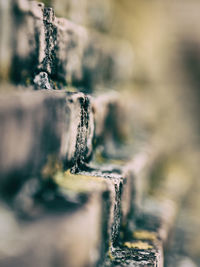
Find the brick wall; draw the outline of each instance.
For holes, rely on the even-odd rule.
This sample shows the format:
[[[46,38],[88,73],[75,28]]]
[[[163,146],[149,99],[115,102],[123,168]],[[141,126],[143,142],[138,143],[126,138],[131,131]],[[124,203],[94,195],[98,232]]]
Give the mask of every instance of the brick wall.
[[[77,1],[44,1],[45,3],[24,0],[0,1],[0,174],[0,234],[2,241],[0,247],[0,266],[67,266],[71,267],[84,266],[163,266],[165,253],[180,204],[190,185],[190,172],[186,173],[182,167],[187,161],[179,155],[176,149],[166,148],[166,142],[160,142],[165,133],[157,131],[156,119],[158,108],[154,109],[148,105],[149,92],[134,90],[138,68],[133,45],[120,35],[114,35],[115,29],[113,23],[119,11],[118,6],[114,1],[85,0]]]

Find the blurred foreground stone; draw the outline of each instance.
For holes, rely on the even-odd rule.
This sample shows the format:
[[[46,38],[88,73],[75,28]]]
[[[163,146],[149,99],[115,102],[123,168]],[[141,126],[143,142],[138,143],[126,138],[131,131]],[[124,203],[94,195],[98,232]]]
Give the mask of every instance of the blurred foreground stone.
[[[103,182],[92,180],[86,177],[82,179],[77,177],[71,180],[66,177],[67,187],[55,191],[43,192],[40,196],[40,201],[35,197],[34,205],[28,210],[26,215],[32,215],[31,219],[25,219],[20,216],[16,217],[17,213],[13,214],[11,210],[1,207],[0,214],[1,219],[0,228],[1,243],[0,248],[0,266],[39,266],[44,267],[55,266],[94,266],[103,259],[106,250],[108,246],[107,231],[108,214],[107,213],[109,198],[108,190]]]
[[[3,22],[7,23],[7,17],[11,18],[8,23],[12,26],[10,31],[6,31],[2,27],[2,32],[5,37],[1,41],[2,51],[9,49],[10,55],[0,56],[1,64],[1,75],[4,76],[3,72],[7,73],[8,78],[11,73],[11,78],[15,83],[28,85],[35,83],[37,89],[37,77],[42,72],[46,77],[48,85],[46,89],[55,89],[60,88],[64,85],[74,85],[87,92],[91,91],[99,86],[110,85],[132,78],[133,70],[133,53],[129,44],[125,41],[111,39],[110,37],[102,35],[75,24],[67,19],[56,17],[52,8],[43,6],[45,4],[32,1],[18,1],[16,0],[12,6],[10,1],[8,4],[1,7],[2,13],[7,12],[8,14]]]

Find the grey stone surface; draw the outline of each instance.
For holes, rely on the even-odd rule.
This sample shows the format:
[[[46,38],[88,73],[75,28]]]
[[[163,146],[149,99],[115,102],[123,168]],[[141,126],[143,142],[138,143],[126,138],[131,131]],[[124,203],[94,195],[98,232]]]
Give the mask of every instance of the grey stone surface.
[[[26,179],[36,175],[40,175],[42,170],[45,165],[50,165],[52,160],[55,162],[64,162],[65,167],[74,167],[74,171],[90,159],[92,152],[92,141],[94,130],[93,116],[90,104],[90,98],[82,93],[69,93],[62,91],[41,90],[36,92],[32,91],[21,91],[17,93],[13,93],[1,94],[0,99],[0,121],[1,125],[0,132],[0,169],[1,177],[0,181],[1,187],[1,193],[14,193],[23,182]]]
[[[93,145],[94,125],[94,121],[92,108],[91,101],[91,97],[82,93],[72,93],[67,99],[67,106],[66,113],[70,115],[67,121],[67,126],[68,128],[65,134],[65,139],[64,137],[65,142],[62,146],[62,148],[66,157],[67,162],[69,162],[69,167],[73,166],[73,172],[79,171],[91,158],[93,151]]]
[[[163,252],[162,247],[159,241],[158,240],[152,241],[138,241],[133,240],[132,242],[128,242],[124,243],[124,245],[113,250],[110,255],[110,260],[109,257],[102,266],[110,266],[108,267],[116,266],[121,267],[119,266],[126,267],[130,266],[133,267],[140,267],[144,266],[159,267],[163,267]]]

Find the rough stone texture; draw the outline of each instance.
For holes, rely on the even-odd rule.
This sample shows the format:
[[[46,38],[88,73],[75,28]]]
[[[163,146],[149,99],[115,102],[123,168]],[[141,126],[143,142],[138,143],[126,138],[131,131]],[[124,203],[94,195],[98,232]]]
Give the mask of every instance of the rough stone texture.
[[[63,153],[66,157],[67,164],[69,167],[73,167],[73,171],[75,172],[81,169],[91,158],[93,151],[93,146],[92,141],[93,143],[94,127],[94,121],[92,109],[91,104],[91,97],[83,94],[84,93],[71,93],[67,99],[66,113],[68,114],[67,125],[67,130],[65,133],[65,139],[64,137],[65,142],[62,146]]]
[[[104,181],[107,185],[109,189],[110,195],[110,206],[109,225],[108,232],[112,246],[116,246],[118,244],[120,236],[120,232],[122,224],[125,226],[132,210],[132,201],[131,197],[132,191],[132,183],[133,185],[132,177],[126,170],[119,166],[106,165],[100,167],[96,169],[92,169],[89,171],[83,171],[79,174],[95,177],[96,179]]]
[[[110,253],[110,259],[108,258],[102,266],[113,267],[111,266],[116,266],[120,267],[121,266],[126,267],[130,266],[139,267],[145,266],[158,267],[163,267],[163,252],[161,244],[159,240],[155,239],[156,240],[133,240],[130,242],[125,242],[123,246],[115,248]]]
[[[127,43],[122,41],[114,41],[107,37],[91,32],[86,29],[71,22],[66,19],[55,17],[53,9],[45,7],[40,3],[32,1],[30,2],[22,1],[17,1],[13,11],[13,55],[11,77],[17,83],[33,83],[35,76],[40,72],[46,72],[52,82],[52,88],[58,88],[64,84],[73,84],[82,88],[87,91],[91,91],[95,87],[100,84],[111,83],[121,80],[132,78],[133,56],[132,51]]]
[[[31,215],[28,220],[23,216],[16,216],[17,214],[1,205],[0,212],[1,221],[0,226],[1,245],[0,246],[0,265],[5,267],[18,266],[40,266],[44,267],[55,266],[68,266],[73,267],[80,266],[95,266],[98,262],[102,261],[108,246],[105,229],[107,229],[106,208],[109,201],[109,197],[107,189],[104,183],[98,181],[90,180],[86,177],[83,179],[77,177],[67,181],[67,186],[60,186],[55,190],[46,190],[42,192],[34,198],[34,204],[27,211],[27,215]]]
[[[1,177],[0,181],[1,187],[1,193],[14,193],[23,182],[23,180],[36,175],[40,175],[41,170],[45,164],[50,164],[51,159],[58,162],[64,161],[65,166],[70,167],[74,167],[75,170],[90,159],[92,151],[92,141],[94,128],[93,117],[90,105],[90,98],[81,93],[70,93],[58,91],[48,91],[44,90],[36,92],[29,91],[14,93],[2,94],[0,98],[0,120],[1,124],[0,133],[0,169]]]

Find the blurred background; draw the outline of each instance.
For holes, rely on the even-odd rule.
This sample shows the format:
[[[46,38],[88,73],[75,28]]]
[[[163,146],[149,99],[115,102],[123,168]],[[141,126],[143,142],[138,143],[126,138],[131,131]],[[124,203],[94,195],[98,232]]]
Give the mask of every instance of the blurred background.
[[[107,86],[101,84],[93,89],[88,89],[83,87],[82,91],[97,93],[111,89],[118,91],[123,95],[123,101],[128,103],[129,115],[131,134],[135,145],[143,139],[152,145],[153,149],[163,155],[157,161],[158,166],[163,168],[163,161],[173,166],[177,164],[186,175],[189,182],[189,189],[181,205],[173,232],[170,239],[170,245],[167,251],[165,266],[179,266],[186,267],[200,266],[200,181],[199,177],[200,155],[200,122],[199,118],[200,108],[200,36],[199,32],[200,22],[200,2],[196,0],[149,0],[59,0],[43,1],[46,6],[54,7],[56,16],[66,18],[96,33],[100,36],[114,40],[122,40],[126,42],[124,49],[132,51],[131,58],[118,57],[121,66],[117,72],[117,76],[124,76],[128,73],[129,78]],[[2,91],[8,82],[12,84],[21,84],[15,78],[12,82],[9,72],[11,63],[12,37],[10,40],[11,27],[10,8],[16,1],[0,0],[0,78]],[[25,8],[25,1],[18,1],[21,5]],[[179,187],[185,187],[183,182]],[[23,33],[21,41],[23,43]],[[133,60],[133,70],[131,64]]]

